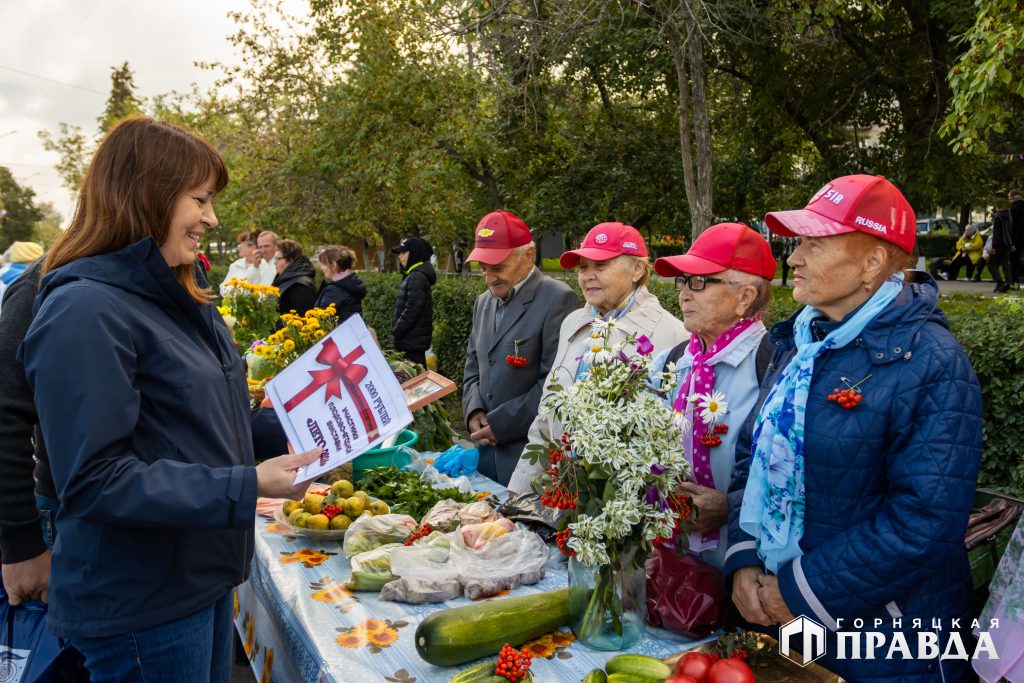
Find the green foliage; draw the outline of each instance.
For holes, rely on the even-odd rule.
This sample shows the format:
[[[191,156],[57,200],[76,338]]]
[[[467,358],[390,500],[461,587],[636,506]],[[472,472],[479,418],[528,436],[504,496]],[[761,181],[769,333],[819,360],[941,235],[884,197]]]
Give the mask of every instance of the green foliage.
[[[63,220],[61,215],[50,202],[42,202],[38,204],[38,209],[42,214],[42,218],[35,223],[31,240],[41,244],[46,249],[50,247],[61,233],[61,225]]]
[[[958,239],[960,239],[956,236],[943,234],[923,234],[916,237],[915,254],[929,258],[948,258],[954,253]]]
[[[467,343],[472,329],[473,304],[477,296],[487,288],[482,279],[476,277],[442,276],[433,290],[434,321],[432,347],[437,357],[441,374],[461,383],[465,364]]]
[[[951,329],[966,351],[981,384],[984,413],[984,453],[979,480],[979,485],[1002,489],[1020,496],[1024,493],[1024,426],[1024,350],[1024,311],[1012,309],[1013,304],[991,299],[959,296],[942,299],[941,307],[950,319]]]
[[[452,427],[452,418],[446,407],[444,398],[427,404],[413,413],[414,421],[410,428],[418,434],[417,450],[443,452],[452,446],[457,436]],[[404,382],[425,372],[427,368],[411,362],[401,354],[395,351],[386,351],[385,355],[392,370],[400,382]]]
[[[44,214],[36,205],[34,200],[35,192],[31,188],[21,186],[6,167],[0,166],[0,209],[6,210],[6,215],[0,222],[0,252],[4,251],[15,241],[31,241],[36,222],[43,218]]]
[[[142,113],[142,102],[135,94],[134,75],[127,61],[124,61],[120,67],[111,67],[111,87],[104,111],[97,119],[101,133],[106,133],[119,121],[127,116]]]
[[[367,271],[359,274],[367,289],[367,294],[362,303],[364,321],[376,333],[379,345],[384,349],[393,349],[392,331],[398,290],[401,282],[401,275],[396,273],[383,273]]]
[[[952,147],[959,152],[987,152],[992,137],[998,138],[1014,128],[1020,134],[1020,117],[1024,104],[1024,21],[1024,4],[1019,0],[976,0],[977,12],[973,24],[960,40],[966,48],[948,74],[948,81],[953,94],[952,106],[943,123],[942,133],[952,138]]]
[[[59,134],[55,136],[49,131],[39,131],[38,135],[43,142],[44,149],[57,154],[59,158],[56,169],[65,188],[72,194],[77,194],[85,173],[100,139],[110,130],[117,121],[129,115],[143,113],[143,106],[141,101],[135,94],[134,74],[126,60],[120,67],[111,67],[111,89],[106,102],[104,111],[97,119],[99,126],[94,139],[87,136],[79,126],[74,126],[63,122],[59,123]]]

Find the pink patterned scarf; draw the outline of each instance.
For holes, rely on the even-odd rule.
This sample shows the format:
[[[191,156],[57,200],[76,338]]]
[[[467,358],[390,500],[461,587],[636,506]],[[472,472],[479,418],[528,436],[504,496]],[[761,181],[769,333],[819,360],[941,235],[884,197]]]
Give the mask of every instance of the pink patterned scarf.
[[[705,350],[699,335],[692,335],[687,349],[693,358],[691,366],[681,384],[672,408],[683,413],[689,408],[688,397],[697,394],[709,395],[714,391],[715,379],[714,366],[729,354],[737,344],[765,329],[759,316],[737,322],[724,332]],[[685,454],[692,467],[695,480],[701,486],[716,488],[710,460],[710,448],[700,440],[712,429],[695,413],[688,414],[693,426],[689,433],[683,435]],[[695,552],[714,549],[718,546],[720,534],[717,529],[703,534],[690,533],[690,549]]]

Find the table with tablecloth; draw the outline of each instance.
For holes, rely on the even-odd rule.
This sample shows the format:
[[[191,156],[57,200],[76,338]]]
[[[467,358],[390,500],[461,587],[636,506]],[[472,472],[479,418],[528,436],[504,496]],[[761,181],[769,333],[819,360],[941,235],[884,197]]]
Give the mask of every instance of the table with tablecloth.
[[[379,600],[376,593],[347,591],[343,587],[351,572],[340,542],[321,542],[293,533],[288,526],[273,520],[273,510],[280,502],[263,500],[257,509],[255,554],[250,579],[237,589],[234,613],[235,624],[257,679],[282,683],[321,681],[344,683],[383,681],[411,683],[445,682],[459,669],[431,666],[416,654],[414,633],[419,623],[433,611],[471,603],[465,597],[439,604],[416,605]],[[536,681],[580,681],[588,671],[601,667],[613,653],[595,651],[576,643],[569,644],[569,635],[545,640],[551,658],[536,657],[532,669]],[[667,631],[649,628],[647,634],[627,651],[663,658],[698,643]],[[512,597],[566,587],[568,578],[565,563],[550,569],[538,584],[513,590]],[[474,489],[495,489],[495,484],[477,475],[473,479]]]

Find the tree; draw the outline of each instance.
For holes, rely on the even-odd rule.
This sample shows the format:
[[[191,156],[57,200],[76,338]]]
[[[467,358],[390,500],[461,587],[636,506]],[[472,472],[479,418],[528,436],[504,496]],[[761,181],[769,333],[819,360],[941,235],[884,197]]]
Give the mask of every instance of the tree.
[[[89,163],[101,139],[117,121],[132,114],[142,113],[142,104],[135,94],[134,76],[127,61],[119,67],[111,67],[111,90],[107,100],[103,114],[97,119],[99,127],[95,136],[91,138],[78,126],[74,126],[63,122],[59,123],[59,134],[55,136],[49,131],[39,131],[38,135],[42,139],[44,148],[48,151],[55,152],[59,157],[56,169],[64,186],[72,196],[76,196]]]
[[[43,218],[43,214],[34,202],[35,192],[31,188],[20,186],[8,168],[0,166],[0,204],[6,213],[0,223],[0,251],[5,251],[14,241],[27,241],[32,238],[34,223]]]
[[[953,93],[951,108],[943,123],[942,132],[950,137],[954,150],[965,152],[986,152],[993,141],[1008,137],[1018,144],[1024,141],[1024,126],[1020,123],[1024,112],[1024,23],[1020,20],[1024,12],[1024,4],[1019,0],[976,0],[977,12],[974,23],[961,39],[966,48],[948,75],[949,85]],[[1012,148],[1003,151],[1017,151]]]
[[[135,114],[142,113],[143,107],[142,103],[135,94],[134,75],[127,61],[124,61],[120,67],[111,67],[111,87],[103,113],[97,118],[101,135],[107,133],[117,122],[126,117]]]
[[[62,233],[62,227],[63,217],[56,209],[51,202],[42,202],[38,204],[38,208],[42,216],[36,223],[34,227],[31,239],[43,245],[44,249],[49,248]]]

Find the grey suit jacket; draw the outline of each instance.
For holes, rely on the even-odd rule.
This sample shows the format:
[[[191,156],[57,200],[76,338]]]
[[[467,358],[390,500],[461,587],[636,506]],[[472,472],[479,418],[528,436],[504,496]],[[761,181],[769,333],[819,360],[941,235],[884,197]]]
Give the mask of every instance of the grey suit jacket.
[[[508,303],[499,327],[494,329],[498,299],[487,290],[475,300],[472,332],[467,344],[467,357],[463,381],[463,414],[466,421],[475,410],[484,410],[499,446],[481,448],[480,472],[503,484],[507,483],[519,460],[530,426],[537,414],[544,381],[553,364],[558,346],[559,329],[565,316],[580,306],[579,298],[568,285],[537,272]],[[525,367],[515,368],[506,364],[506,356],[514,353],[517,338],[519,355],[527,360]]]

